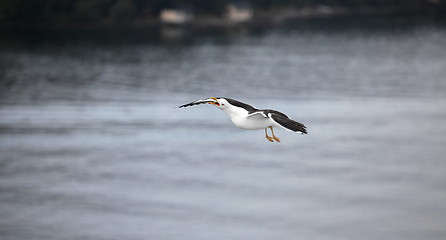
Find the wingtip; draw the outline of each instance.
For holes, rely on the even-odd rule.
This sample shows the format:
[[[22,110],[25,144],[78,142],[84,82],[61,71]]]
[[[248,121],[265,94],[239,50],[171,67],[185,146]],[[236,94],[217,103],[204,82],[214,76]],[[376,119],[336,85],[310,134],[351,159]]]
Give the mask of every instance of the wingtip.
[[[184,104],[179,106],[178,108],[180,108],[192,106],[203,104],[211,102],[214,102],[218,101],[212,98],[205,98],[203,99],[197,100],[190,103]]]

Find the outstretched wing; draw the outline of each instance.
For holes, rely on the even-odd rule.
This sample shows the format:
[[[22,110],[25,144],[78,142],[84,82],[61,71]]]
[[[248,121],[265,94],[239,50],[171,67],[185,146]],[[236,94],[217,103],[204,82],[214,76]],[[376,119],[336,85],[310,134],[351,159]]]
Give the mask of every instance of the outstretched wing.
[[[254,112],[247,115],[248,119],[250,117],[260,117],[267,118],[268,116],[262,111],[256,111],[258,112]]]
[[[270,112],[269,115],[276,123],[285,128],[292,131],[296,132],[300,132],[303,134],[307,134],[306,126],[303,124],[293,120],[289,118],[285,115],[279,112],[279,114],[274,112]]]
[[[191,106],[202,104],[208,103],[211,102],[218,102],[215,99],[211,98],[203,98],[205,99],[201,99],[179,106],[179,108]]]

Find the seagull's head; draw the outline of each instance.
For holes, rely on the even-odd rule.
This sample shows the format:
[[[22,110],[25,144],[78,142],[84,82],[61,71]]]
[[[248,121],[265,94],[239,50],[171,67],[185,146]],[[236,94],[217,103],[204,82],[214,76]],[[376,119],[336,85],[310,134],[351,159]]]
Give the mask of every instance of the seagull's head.
[[[247,109],[246,109],[236,103],[244,104],[237,101],[231,99],[221,98],[223,97],[218,98],[212,97],[212,101],[210,101],[207,103],[214,105],[232,118],[232,117],[243,116],[247,114],[249,114],[248,113]]]
[[[220,98],[213,97],[209,98],[213,100],[214,101],[209,101],[208,103],[216,106],[222,110],[224,110],[231,106],[228,101],[224,98]]]

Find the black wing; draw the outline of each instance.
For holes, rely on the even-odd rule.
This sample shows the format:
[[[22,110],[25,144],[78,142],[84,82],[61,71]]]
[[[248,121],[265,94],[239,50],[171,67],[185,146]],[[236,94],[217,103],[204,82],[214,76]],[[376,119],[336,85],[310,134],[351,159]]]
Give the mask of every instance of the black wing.
[[[217,101],[212,98],[204,98],[206,99],[202,99],[194,101],[190,103],[189,103],[179,106],[179,108],[191,106],[202,104],[208,103],[211,102],[215,102]]]

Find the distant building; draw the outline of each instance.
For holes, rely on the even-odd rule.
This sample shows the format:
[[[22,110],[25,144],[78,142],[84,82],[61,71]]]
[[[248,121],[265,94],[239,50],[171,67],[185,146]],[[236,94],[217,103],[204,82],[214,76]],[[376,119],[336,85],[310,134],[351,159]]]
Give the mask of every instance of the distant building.
[[[226,17],[229,21],[234,22],[245,22],[251,20],[253,17],[253,11],[249,3],[243,2],[232,2],[227,5],[226,10]]]
[[[169,24],[184,24],[189,22],[193,20],[194,16],[192,11],[190,8],[182,7],[172,7],[174,8],[164,9],[160,12],[160,18],[161,22]]]

